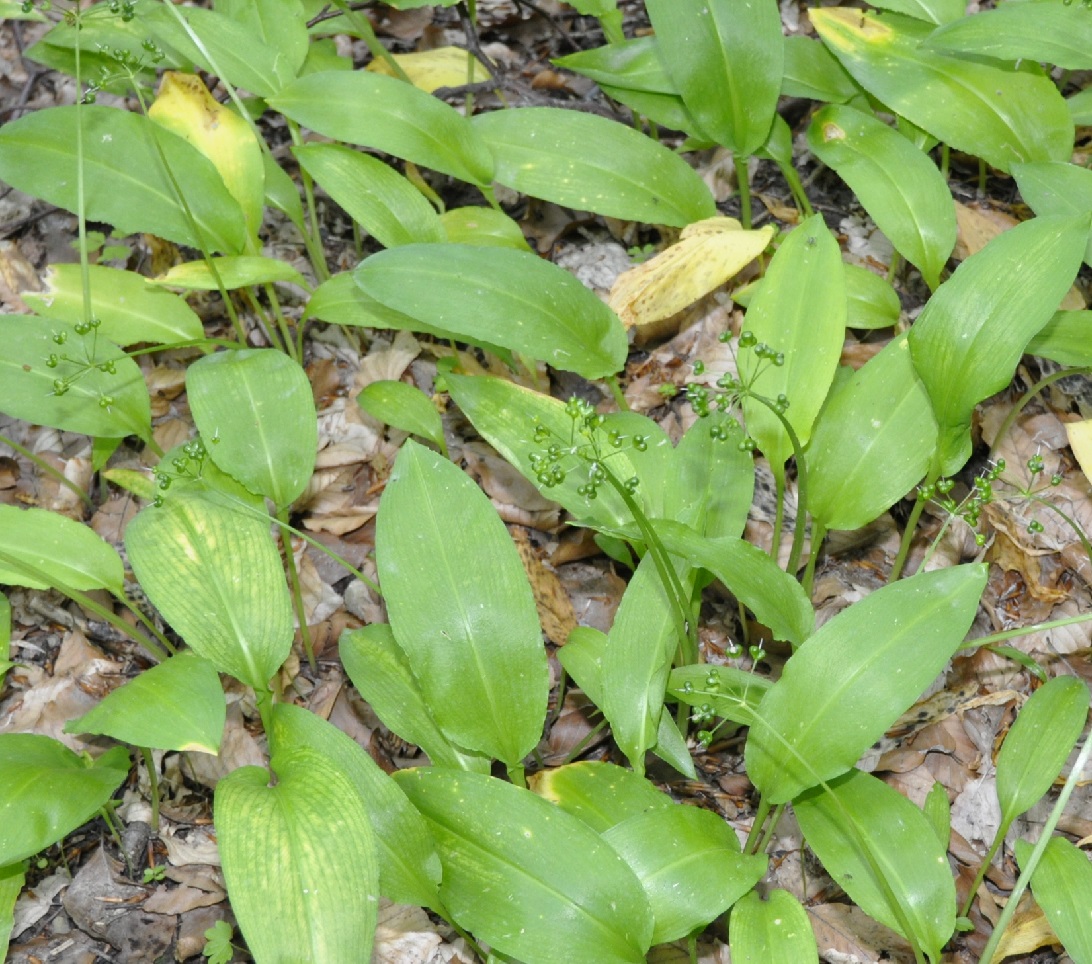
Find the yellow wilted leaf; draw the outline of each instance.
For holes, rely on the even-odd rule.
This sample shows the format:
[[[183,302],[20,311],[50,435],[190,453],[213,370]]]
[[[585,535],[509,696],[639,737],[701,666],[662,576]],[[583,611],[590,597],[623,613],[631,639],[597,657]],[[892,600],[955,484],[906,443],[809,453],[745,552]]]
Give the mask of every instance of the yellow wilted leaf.
[[[480,61],[467,51],[451,46],[426,51],[392,55],[415,86],[429,93],[441,87],[455,87],[489,79],[489,74]],[[367,66],[366,70],[393,76],[393,71],[383,59],[375,59]],[[467,73],[471,66],[473,70],[472,80]]]
[[[233,111],[215,100],[198,76],[168,70],[163,76],[158,94],[149,111],[149,116],[157,123],[188,141],[215,165],[231,195],[238,201],[244,213],[250,236],[256,239],[261,224],[264,194],[264,165],[260,147],[254,134],[247,123]]]
[[[771,225],[757,230],[743,230],[735,218],[715,217],[696,222],[683,229],[678,242],[648,261],[620,274],[611,290],[609,304],[627,327],[647,325],[674,315],[718,287],[736,274],[766,248],[775,230]]]
[[[1086,478],[1092,483],[1092,419],[1075,422],[1066,423],[1065,427],[1071,448]]]

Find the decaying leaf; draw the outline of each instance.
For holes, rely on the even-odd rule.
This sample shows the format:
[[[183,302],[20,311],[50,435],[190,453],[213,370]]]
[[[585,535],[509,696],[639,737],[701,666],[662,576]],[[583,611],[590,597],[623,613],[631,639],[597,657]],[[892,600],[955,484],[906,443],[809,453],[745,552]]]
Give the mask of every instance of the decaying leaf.
[[[441,87],[455,87],[488,79],[489,75],[483,64],[469,52],[453,46],[448,46],[425,51],[391,55],[415,86],[429,93]],[[367,66],[367,70],[390,76],[395,74],[385,60],[376,58]]]
[[[1092,482],[1092,419],[1076,422],[1066,423],[1065,427],[1071,448],[1085,476]]]
[[[719,287],[765,250],[774,234],[774,228],[770,225],[757,230],[744,230],[735,218],[715,217],[696,222],[684,228],[678,242],[656,256],[622,274],[611,289],[609,303],[627,328],[645,325],[670,317]]]

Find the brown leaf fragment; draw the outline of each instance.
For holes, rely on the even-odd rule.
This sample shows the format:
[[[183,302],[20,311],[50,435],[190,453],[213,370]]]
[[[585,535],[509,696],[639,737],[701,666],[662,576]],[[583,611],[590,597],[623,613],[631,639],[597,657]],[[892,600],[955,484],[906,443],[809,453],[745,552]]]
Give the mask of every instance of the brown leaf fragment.
[[[26,314],[30,310],[19,294],[25,291],[37,292],[41,290],[41,282],[33,265],[25,258],[17,245],[11,241],[3,240],[0,244],[0,303],[12,313]]]
[[[806,907],[807,912],[812,924],[821,958],[827,960],[853,960],[861,962],[897,961],[901,964],[908,964],[914,960],[913,951],[904,939],[868,916],[856,906],[828,903]]]
[[[555,570],[543,561],[538,551],[532,543],[526,529],[516,526],[510,530],[531,585],[542,628],[548,639],[558,645],[564,645],[577,622],[571,601]]]

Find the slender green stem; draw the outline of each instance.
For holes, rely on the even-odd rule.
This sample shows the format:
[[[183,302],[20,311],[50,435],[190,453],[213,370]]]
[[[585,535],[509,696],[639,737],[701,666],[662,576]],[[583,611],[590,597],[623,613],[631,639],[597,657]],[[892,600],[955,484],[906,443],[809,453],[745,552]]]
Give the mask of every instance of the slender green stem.
[[[150,749],[146,747],[139,748],[149,778],[150,798],[152,813],[151,826],[157,834],[160,829],[160,790],[157,769]]]
[[[314,672],[317,666],[314,654],[313,644],[309,630],[299,574],[296,566],[292,544],[287,531],[281,527],[280,533],[292,592],[292,596],[300,629],[301,640],[305,651],[310,668]],[[279,524],[287,525],[287,510],[282,509],[277,512],[277,520]]]
[[[366,16],[353,9],[343,0],[331,0],[334,6],[341,11],[350,24],[364,41],[374,58],[382,60],[392,71],[396,77],[408,83],[412,83],[410,79],[397,61],[378,40],[369,20]]]
[[[82,114],[84,96],[81,61],[82,0],[77,0],[76,4],[74,57],[77,86],[75,106],[76,115],[77,193],[77,219],[82,295],[82,320],[88,324],[92,321],[93,313],[92,306],[86,225],[86,207],[84,157],[84,136]]]
[[[751,194],[749,182],[748,157],[733,153],[733,163],[736,175],[739,192],[741,213],[740,220],[743,228],[749,230],[752,226],[752,207]]]
[[[510,782],[517,786],[527,789],[525,769],[521,763],[520,765],[506,768]]]
[[[807,564],[802,582],[802,587],[809,599],[813,590],[815,569],[817,564],[817,559],[827,531],[821,525],[813,519],[810,549]]]
[[[93,510],[97,507],[86,491],[76,483],[66,477],[64,473],[7,436],[0,435],[0,443],[8,446],[34,464],[39,470],[53,478],[62,485],[68,488],[84,502],[86,506]]]
[[[926,502],[924,498],[919,495],[912,509],[904,530],[897,555],[888,582],[893,582],[900,578],[912,544],[914,533]],[[929,482],[935,482],[934,478]]]
[[[304,192],[308,231],[303,233],[305,243],[319,282],[329,279],[330,274],[321,240],[320,228],[314,196],[313,181],[304,167],[300,165],[299,170]],[[286,117],[286,123],[293,145],[302,147],[303,141],[298,124]]]
[[[1041,831],[1040,836],[1018,879],[980,959],[988,962],[993,960],[999,943],[1016,910],[1022,896],[1039,862],[1088,760],[1092,747],[1092,738],[1086,740],[1073,765],[1057,801]]]
[[[758,852],[762,852],[766,850],[776,830],[782,816],[785,810],[786,804],[779,804],[773,809],[772,816],[767,820],[765,829],[758,847]]]
[[[629,412],[631,409],[618,380],[617,375],[610,375],[605,380],[608,387],[620,412]]]
[[[289,330],[287,320],[282,309],[273,284],[265,283],[263,288],[282,338],[285,342],[287,353],[296,361],[302,364],[302,354],[297,353],[296,346]]]
[[[1008,630],[982,637],[977,637],[965,642],[961,649],[963,651],[974,649],[1012,639],[1048,631],[1053,629],[1092,621],[1092,613],[1084,613],[1079,615]]]
[[[981,864],[970,889],[964,906],[960,911],[959,916],[968,917],[978,891],[997,851],[1004,840],[1013,820],[1003,820],[998,829],[991,845]]]
[[[784,513],[785,479],[784,466],[776,467],[770,465],[773,471],[775,486],[775,515],[771,540],[770,555],[775,564],[778,563],[784,523]]]
[[[901,257],[896,250],[892,255],[891,261],[886,276],[887,283],[893,283],[903,262]]]
[[[1006,416],[998,430],[991,448],[990,457],[994,457],[1003,439],[1008,435],[1020,414],[1028,404],[1046,388],[1058,381],[1072,375],[1085,375],[1092,374],[1092,367],[1064,369],[1044,377],[1030,389],[1015,403]]]
[[[606,718],[599,721],[570,751],[564,759],[563,764],[569,764],[578,757],[598,734],[604,729],[607,724]]]
[[[279,345],[274,334],[275,327],[262,309],[261,305],[251,288],[242,288],[240,294],[250,307],[258,326],[266,336],[272,346],[282,351],[286,354],[290,354],[289,344],[282,339]]]
[[[764,824],[773,806],[764,795],[760,795],[759,801],[748,837],[743,848],[744,852],[748,854],[754,854],[758,852]]]

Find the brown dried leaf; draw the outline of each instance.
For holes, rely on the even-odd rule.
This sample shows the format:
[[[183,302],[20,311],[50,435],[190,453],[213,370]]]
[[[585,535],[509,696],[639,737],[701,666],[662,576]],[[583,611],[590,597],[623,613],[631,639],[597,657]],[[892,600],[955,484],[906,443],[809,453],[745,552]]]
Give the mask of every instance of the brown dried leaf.
[[[558,645],[564,645],[570,633],[577,625],[572,603],[555,570],[543,561],[530,539],[526,530],[521,527],[514,527],[511,532],[532,588],[541,625],[548,639]]]

